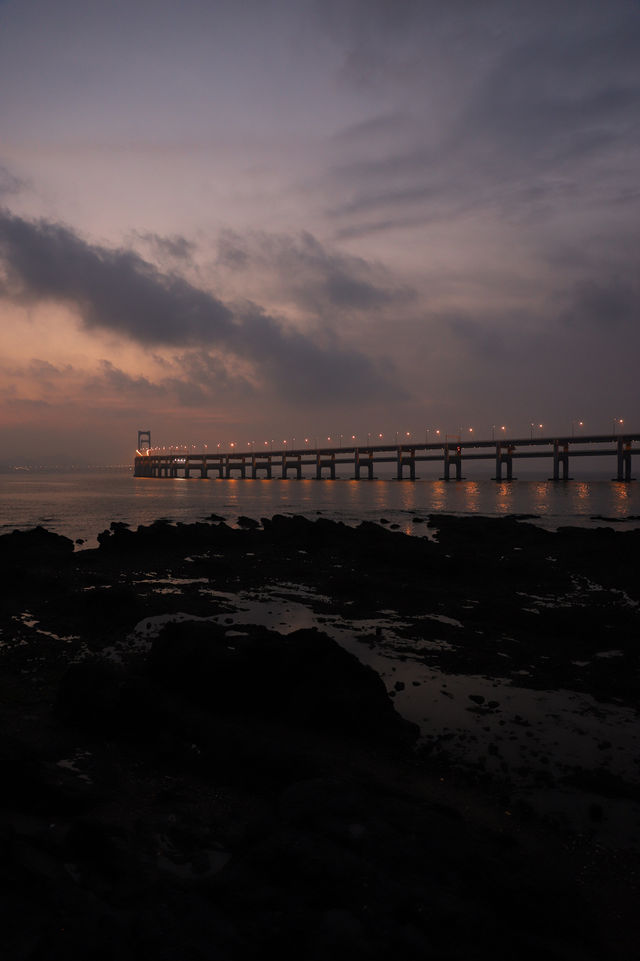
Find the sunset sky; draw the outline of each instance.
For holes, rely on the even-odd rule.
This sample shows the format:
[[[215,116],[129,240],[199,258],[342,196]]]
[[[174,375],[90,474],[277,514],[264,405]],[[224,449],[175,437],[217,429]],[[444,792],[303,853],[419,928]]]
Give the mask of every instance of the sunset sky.
[[[639,432],[640,284],[640,4],[634,0],[447,0],[0,0],[0,462],[72,461],[113,463],[131,460],[139,428],[151,429],[154,444],[223,444],[401,431],[424,438],[426,428],[491,435],[491,424],[506,424],[511,434],[527,434],[532,420],[564,433],[580,419],[589,433],[610,430],[614,417]]]

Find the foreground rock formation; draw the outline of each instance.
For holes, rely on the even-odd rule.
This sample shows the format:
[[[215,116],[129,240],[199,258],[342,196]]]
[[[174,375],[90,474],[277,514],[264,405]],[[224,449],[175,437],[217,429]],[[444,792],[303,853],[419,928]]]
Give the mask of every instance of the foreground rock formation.
[[[522,522],[433,517],[438,539],[409,537],[369,524],[353,529],[322,520],[277,517],[232,528],[220,522],[179,526],[161,523],[133,532],[118,524],[100,537],[100,549],[73,553],[72,542],[42,530],[1,536],[0,672],[3,769],[0,956],[9,959],[258,959],[272,953],[283,959],[483,958],[620,959],[633,956],[638,859],[631,851],[602,852],[588,840],[512,807],[507,788],[459,769],[445,751],[435,755],[398,711],[378,675],[320,630],[278,631],[230,617],[234,595],[286,582],[311,592],[318,613],[343,610],[372,622],[390,608],[402,620],[407,652],[456,674],[505,671],[504,638],[511,638],[508,670],[539,690],[558,686],[637,709],[637,583],[632,571],[640,541],[635,532],[565,531],[553,535]],[[609,780],[607,791],[634,791],[633,771],[623,784]],[[436,631],[450,640],[437,651],[426,645]],[[548,599],[535,614],[521,594]],[[594,654],[614,645],[619,656],[596,660]],[[488,710],[481,696],[472,709]],[[472,625],[471,643],[461,632]]]

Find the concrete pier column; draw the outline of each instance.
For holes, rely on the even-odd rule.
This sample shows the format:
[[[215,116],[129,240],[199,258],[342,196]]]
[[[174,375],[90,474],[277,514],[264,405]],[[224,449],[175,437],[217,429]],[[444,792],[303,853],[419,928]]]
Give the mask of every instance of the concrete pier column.
[[[286,480],[287,474],[287,464],[286,453],[283,453],[281,461],[281,478]]]
[[[513,447],[508,447],[507,452],[505,456],[505,460],[507,469],[507,481],[513,481]]]
[[[444,481],[450,481],[450,451],[448,445],[444,449]]]
[[[410,472],[410,479],[415,482],[416,476],[416,471],[415,467],[416,461],[416,453],[414,448],[410,452],[409,468]]]
[[[495,480],[499,482],[502,480],[502,457],[501,446],[499,442],[496,445],[495,477]]]
[[[354,476],[356,480],[360,480],[360,452],[356,447],[354,454]]]
[[[554,439],[553,450],[553,481],[560,480],[560,467],[562,467],[562,480],[565,481],[569,479],[569,468],[568,445],[566,442],[561,449],[558,441]]]
[[[622,437],[617,440],[617,481],[631,481],[631,441],[625,442]]]
[[[620,481],[624,480],[624,448],[623,439],[619,438],[617,441],[617,480]]]
[[[208,466],[206,457],[203,457],[202,462],[201,460],[200,475],[201,479],[206,479],[208,476]]]
[[[402,481],[403,477],[403,460],[402,451],[400,447],[398,447],[397,452],[397,479]]]
[[[320,480],[322,476],[322,464],[321,457],[320,453],[316,453],[316,480]]]
[[[289,469],[292,469],[296,471],[296,479],[302,479],[302,470],[301,455],[295,455],[296,459],[292,461],[287,461],[286,455],[283,455],[282,462],[282,477],[285,478]]]

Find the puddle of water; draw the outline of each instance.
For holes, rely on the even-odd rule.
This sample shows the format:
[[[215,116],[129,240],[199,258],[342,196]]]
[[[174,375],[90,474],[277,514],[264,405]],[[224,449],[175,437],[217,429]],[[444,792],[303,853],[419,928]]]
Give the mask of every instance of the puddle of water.
[[[419,656],[421,650],[452,647],[444,641],[409,641],[400,633],[408,627],[392,610],[375,619],[346,619],[341,615],[315,614],[309,604],[326,600],[290,583],[258,593],[205,592],[233,606],[234,610],[205,617],[176,614],[144,618],[130,635],[131,644],[147,646],[167,622],[190,620],[227,624],[229,638],[242,635],[242,625],[259,625],[285,634],[304,628],[319,628],[380,674],[400,714],[419,725],[426,741],[444,748],[462,762],[476,766],[480,762],[488,772],[498,776],[509,771],[517,771],[528,801],[551,813],[569,808],[575,816],[576,802],[584,809],[585,827],[591,829],[585,792],[540,788],[540,776],[554,782],[566,776],[574,767],[607,773],[640,784],[640,733],[634,711],[611,704],[602,705],[589,696],[569,691],[541,691],[518,687],[515,675],[504,678],[448,674],[423,663]],[[628,840],[640,848],[640,803],[616,800],[615,809],[623,808]],[[598,826],[599,837],[617,837],[609,818]],[[434,614],[432,618],[458,628],[460,621]],[[406,652],[409,642],[417,655]],[[616,656],[617,652],[601,652],[605,656]]]

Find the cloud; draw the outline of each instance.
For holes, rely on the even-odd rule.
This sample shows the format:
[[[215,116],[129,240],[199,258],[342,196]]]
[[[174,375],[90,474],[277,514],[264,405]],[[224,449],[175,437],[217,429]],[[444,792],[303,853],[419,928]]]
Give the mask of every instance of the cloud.
[[[340,312],[369,312],[411,301],[416,294],[408,285],[399,283],[383,265],[327,247],[309,232],[304,231],[294,236],[254,231],[244,235],[226,230],[218,240],[218,264],[234,272],[248,274],[261,270],[269,277],[272,285],[277,277],[278,294],[310,312],[325,318],[335,316]]]
[[[25,187],[25,181],[14,174],[11,170],[0,162],[0,197],[18,193]]]
[[[369,121],[346,129],[326,178],[325,193],[333,199],[325,214],[337,224],[335,236],[344,239],[468,215],[471,211],[496,212],[515,220],[556,213],[560,204],[569,215],[576,201],[592,208],[604,198],[611,201],[634,182],[640,155],[640,132],[636,120],[640,106],[640,75],[636,66],[640,37],[640,15],[637,5],[614,1],[610,8],[566,2],[559,17],[556,4],[539,2],[534,14],[515,4],[454,2],[435,12],[433,4],[403,4],[392,26],[392,5],[381,0],[370,4],[350,3],[340,22],[346,37],[345,63],[373,66],[368,79],[380,93],[381,112]],[[359,87],[364,80],[346,69],[344,75]]]
[[[590,329],[615,332],[630,332],[634,334],[634,339],[638,339],[636,331],[640,312],[640,283],[630,281],[627,276],[614,275],[579,280],[573,287],[570,293],[570,303],[561,314],[561,319],[567,326],[581,330]]]
[[[4,269],[4,295],[26,304],[52,301],[64,304],[77,313],[84,329],[110,331],[149,347],[204,349],[238,358],[253,366],[255,380],[270,392],[306,401],[321,390],[329,397],[344,399],[371,393],[388,393],[391,389],[383,372],[362,353],[343,347],[336,336],[325,333],[326,345],[304,333],[289,329],[263,309],[249,302],[233,309],[210,292],[194,286],[178,274],[163,272],[131,249],[111,249],[88,243],[67,226],[43,221],[31,222],[5,211],[0,214],[0,262]],[[370,305],[384,293],[364,279],[359,281],[341,268],[337,258],[325,258],[326,294],[332,304]],[[322,248],[307,237],[297,259],[315,262],[324,258]]]
[[[108,360],[102,359],[100,363],[100,374],[96,377],[92,378],[88,385],[89,389],[93,389],[97,386],[106,386],[128,397],[135,396],[147,397],[167,394],[165,385],[155,383],[144,376],[133,376],[115,366]]]
[[[190,259],[193,255],[196,249],[196,244],[181,235],[163,236],[154,233],[144,232],[139,232],[135,236],[148,246],[154,254],[163,260],[176,261],[185,261]]]
[[[31,222],[5,212],[0,217],[0,252],[6,273],[5,292],[24,302],[55,301],[75,308],[87,329],[98,328],[122,333],[144,344],[179,345],[205,343],[228,337],[234,323],[229,309],[209,293],[196,289],[177,275],[164,274],[132,250],[104,248],[87,243],[66,226],[44,221]]]

